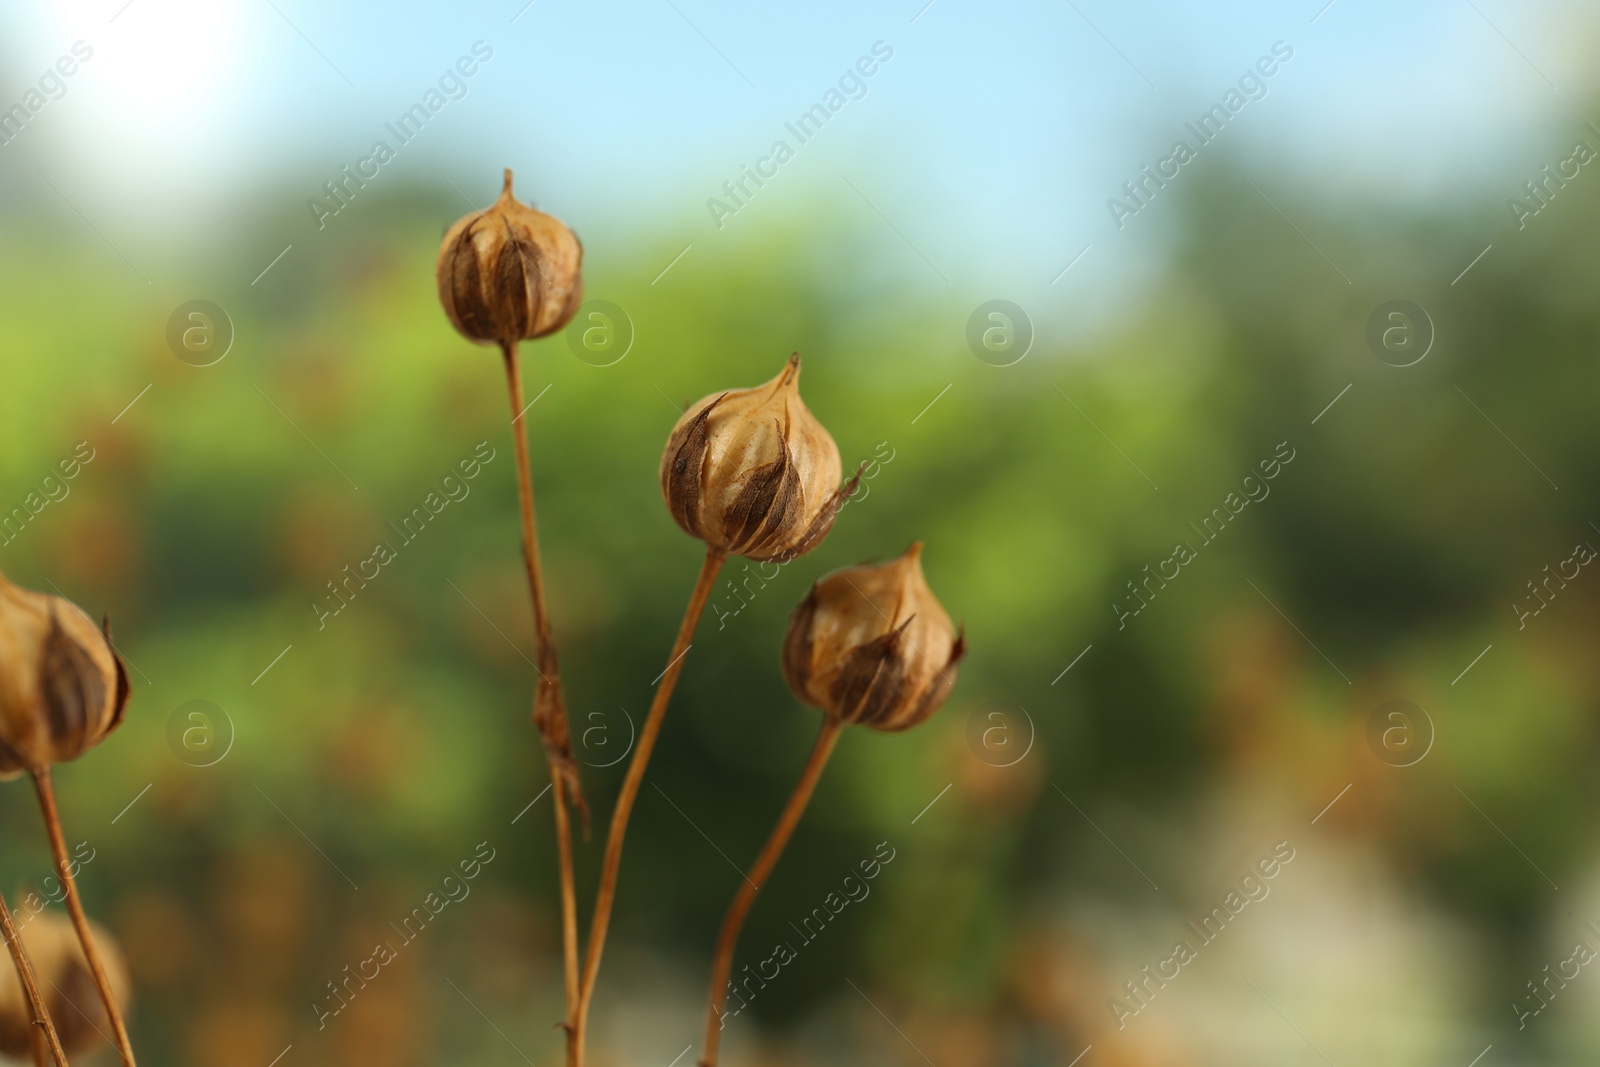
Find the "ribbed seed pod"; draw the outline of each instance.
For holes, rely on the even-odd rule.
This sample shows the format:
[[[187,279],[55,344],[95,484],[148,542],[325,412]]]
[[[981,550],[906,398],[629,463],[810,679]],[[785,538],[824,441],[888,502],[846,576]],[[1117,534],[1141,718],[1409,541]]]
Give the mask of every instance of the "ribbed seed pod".
[[[826,534],[860,476],[841,488],[841,462],[836,443],[803,403],[798,388],[800,357],[795,353],[776,377],[759,387],[712,394],[693,405],[676,424],[664,451],[660,472],[663,495],[679,527],[714,548],[760,561],[793,559],[815,547]]]
[[[106,631],[99,630],[80,609],[67,600],[22,589],[0,576],[0,777],[11,777],[74,759],[99,742],[120,723],[129,697],[128,677]]]
[[[56,1029],[63,1050],[69,1054],[91,1050],[104,1043],[112,1028],[71,921],[46,908],[26,921],[19,934],[34,969],[46,1009]],[[0,1054],[18,1061],[31,1062],[32,1016],[14,967],[0,967]],[[113,937],[97,923],[90,923],[91,934],[120,1009],[126,1012],[132,986],[120,951]]]
[[[565,327],[582,301],[582,244],[561,221],[517,201],[512,192],[512,172],[508,167],[502,194],[490,208],[461,218],[449,229],[441,245],[436,274],[439,296],[448,317],[459,332],[474,342],[507,344],[548,335]]]
[[[849,567],[819,579],[790,617],[782,661],[787,682],[797,697],[840,722],[863,725],[883,731],[900,731],[922,723],[939,708],[955,682],[957,665],[965,653],[965,641],[927,584],[920,563],[921,544],[915,542],[905,554],[882,564]]]

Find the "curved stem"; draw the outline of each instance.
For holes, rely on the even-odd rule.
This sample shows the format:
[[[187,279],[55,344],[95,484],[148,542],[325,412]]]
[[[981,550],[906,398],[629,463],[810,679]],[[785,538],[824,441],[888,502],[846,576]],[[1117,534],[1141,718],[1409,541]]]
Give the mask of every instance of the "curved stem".
[[[32,1014],[34,1031],[33,1039],[34,1057],[41,1066],[47,1062],[42,1057],[42,1051],[46,1044],[57,1067],[67,1067],[67,1061],[56,1031],[44,1004],[33,969],[13,920],[13,914],[0,896],[0,931],[4,937]]]
[[[716,1067],[722,1027],[722,1018],[737,940],[743,924],[760,890],[775,867],[804,812],[838,739],[843,723],[826,717],[798,782],[767,841],[726,914],[719,936],[713,963],[706,1033],[701,1067]]]
[[[584,969],[577,1014],[578,1062],[582,1063],[587,1020],[610,920],[620,868],[621,855],[628,821],[692,638],[726,555],[721,549],[709,546],[672,649],[668,664],[660,680],[617,799],[609,829],[584,962]]]
[[[539,648],[539,687],[546,689],[545,699],[536,698],[535,707],[549,706],[565,719],[555,647],[544,593],[530,461],[525,429],[521,421],[526,409],[516,343],[502,344],[512,418],[512,426],[517,470],[524,559]],[[579,981],[578,938],[571,831],[565,775],[558,752],[551,747],[553,741],[565,747],[566,723],[561,724],[558,741],[548,734],[546,724],[538,724],[545,743],[550,768],[559,857],[566,1014],[563,1025],[567,1033],[568,1067],[582,1067],[576,1027]]]
[[[114,1032],[115,1042],[126,1067],[134,1067],[135,1061],[125,1025],[111,988],[105,969],[91,936],[87,917],[82,906],[74,880],[55,800],[49,765],[32,772],[57,871],[65,890],[67,907]]]

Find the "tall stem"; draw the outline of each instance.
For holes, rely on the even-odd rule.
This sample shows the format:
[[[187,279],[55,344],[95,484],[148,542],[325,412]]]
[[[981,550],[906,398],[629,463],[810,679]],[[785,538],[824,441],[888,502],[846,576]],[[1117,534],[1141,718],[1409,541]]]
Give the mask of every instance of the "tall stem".
[[[578,1054],[581,1065],[588,1015],[613,908],[625,834],[633,807],[692,638],[726,555],[721,549],[709,546],[672,649],[668,664],[660,680],[617,799],[609,829],[587,946],[577,1019]]]
[[[126,1067],[135,1067],[135,1060],[124,1022],[98,951],[92,939],[87,919],[74,880],[54,795],[50,769],[47,765],[32,772],[58,874],[65,889],[67,907],[111,1024],[118,1049]]]
[[[718,939],[713,965],[706,1033],[701,1067],[717,1067],[722,1018],[737,940],[743,924],[759,892],[779,860],[811,797],[838,739],[843,724],[829,717],[825,719],[805,767],[778,821],[726,914]]]
[[[544,593],[529,452],[522,417],[525,411],[523,385],[515,342],[502,343],[510,404],[517,470],[524,558],[539,648],[539,686],[547,691],[535,703],[535,708],[551,707],[565,720],[556,652]],[[567,806],[567,778],[560,759],[571,755],[554,750],[548,724],[540,723],[551,775],[559,860],[565,990],[565,1016],[563,1024],[567,1034],[567,1060],[569,1067],[582,1067],[577,1029],[579,979],[578,934],[570,818]],[[564,720],[559,728],[560,743],[564,745],[567,734]]]
[[[0,896],[0,931],[4,937],[32,1014],[34,1031],[33,1040],[35,1058],[41,1065],[41,1034],[57,1067],[67,1067],[67,1061],[56,1031],[44,1004],[33,969],[13,920],[13,914]]]

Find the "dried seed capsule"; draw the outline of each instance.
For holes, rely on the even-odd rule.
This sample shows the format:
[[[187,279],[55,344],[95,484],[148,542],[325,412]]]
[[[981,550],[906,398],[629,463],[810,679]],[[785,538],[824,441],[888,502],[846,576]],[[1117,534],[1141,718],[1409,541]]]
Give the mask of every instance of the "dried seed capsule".
[[[110,642],[109,633],[97,629],[85,614],[68,600],[21,589],[0,576],[0,778],[74,759],[101,740],[121,722],[129,695],[129,683],[121,661]]]
[[[776,377],[759,387],[711,395],[693,405],[676,424],[664,452],[660,473],[663,493],[671,513],[682,529],[714,548],[760,561],[793,559],[815,547],[830,529],[839,510],[859,481],[859,475],[842,488],[840,454],[834,440],[803,403],[798,390],[800,359],[795,353]]]
[[[512,172],[508,167],[502,194],[489,209],[463,217],[452,226],[442,242],[436,273],[439,296],[448,317],[459,332],[474,342],[510,344],[520,340],[542,337],[564,328],[582,300],[582,243],[561,221],[517,201],[512,192]]]
[[[40,903],[40,910],[30,915],[28,910],[18,909],[17,916],[21,939],[35,971],[44,1002],[64,1051],[70,1054],[91,1050],[104,1043],[111,1028],[91,971],[71,922]],[[0,969],[0,1053],[19,1062],[31,1062],[32,1032],[31,1012],[14,967],[6,966]],[[111,935],[98,924],[90,922],[91,935],[120,1008],[125,1012],[130,998],[131,983],[120,951]],[[32,893],[27,899],[38,900]]]
[[[904,555],[882,564],[845,568],[819,580],[791,616],[782,659],[787,682],[797,697],[835,719],[887,731],[905,730],[928,719],[944,701],[955,681],[957,665],[965,653],[965,642],[926,583],[920,562],[921,544],[915,542]]]

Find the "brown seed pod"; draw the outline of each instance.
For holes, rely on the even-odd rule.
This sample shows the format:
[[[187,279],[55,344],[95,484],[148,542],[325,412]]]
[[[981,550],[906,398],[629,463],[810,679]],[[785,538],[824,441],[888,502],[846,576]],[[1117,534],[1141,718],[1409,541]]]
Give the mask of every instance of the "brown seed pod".
[[[859,481],[859,475],[842,488],[839,450],[830,435],[803,403],[798,388],[800,357],[795,353],[776,377],[759,387],[712,394],[693,405],[676,424],[664,451],[660,472],[663,495],[679,527],[714,548],[760,561],[792,559],[814,548],[829,531],[838,512]]]
[[[129,696],[129,682],[121,660],[110,643],[109,630],[102,631],[75,605],[64,599],[21,589],[0,576],[0,779],[46,768],[52,763],[73,760],[103,739],[121,722]]]
[[[582,244],[561,221],[517,201],[512,192],[512,171],[506,169],[503,193],[490,208],[458,219],[442,241],[436,273],[439,296],[448,317],[458,331],[473,342],[504,344],[546,336],[565,327],[582,301]]]
[[[965,653],[965,642],[926,583],[920,561],[921,543],[914,543],[904,555],[881,564],[840,569],[818,581],[790,617],[782,661],[787,682],[798,698],[841,722],[859,724],[883,731],[900,731],[922,723],[939,708],[955,682],[957,665]]]
[[[55,1026],[64,1052],[71,1054],[91,1050],[104,1043],[112,1028],[71,921],[46,908],[26,919],[19,909],[20,937],[36,973],[46,1010]],[[0,967],[0,1054],[18,1061],[31,1061],[32,1015],[13,966]],[[100,924],[90,922],[91,935],[120,1009],[126,1013],[131,994],[131,983],[118,944]]]

